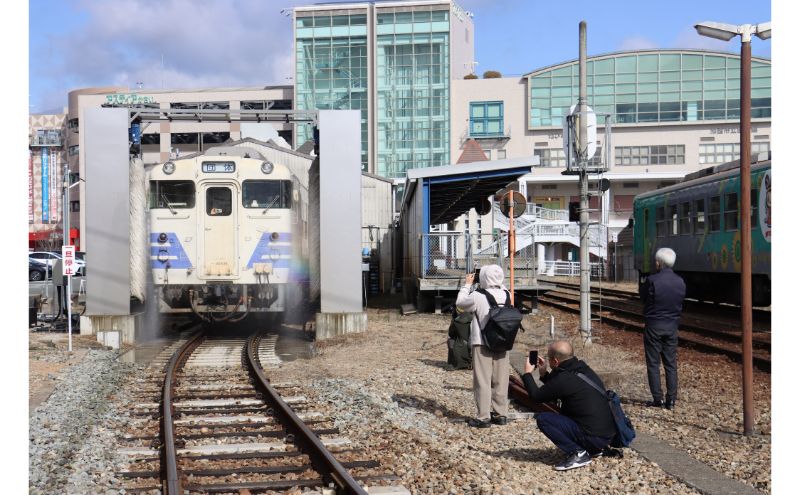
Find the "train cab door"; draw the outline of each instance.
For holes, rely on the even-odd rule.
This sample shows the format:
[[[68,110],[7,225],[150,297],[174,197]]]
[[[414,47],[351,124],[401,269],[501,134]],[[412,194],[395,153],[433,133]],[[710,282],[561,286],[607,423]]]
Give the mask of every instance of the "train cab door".
[[[237,248],[238,230],[237,205],[238,189],[232,184],[211,183],[202,185],[203,209],[202,219],[199,223],[199,245],[202,246],[200,278],[213,279],[228,279],[238,275],[238,252]]]

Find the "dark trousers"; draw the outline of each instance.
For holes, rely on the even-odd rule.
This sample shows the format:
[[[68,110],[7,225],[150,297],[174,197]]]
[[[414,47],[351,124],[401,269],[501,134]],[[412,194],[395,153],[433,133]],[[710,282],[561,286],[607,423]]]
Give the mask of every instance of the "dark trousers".
[[[646,327],[644,334],[644,346],[648,378],[649,386],[652,396],[656,400],[662,400],[662,394],[660,376],[660,366],[663,361],[667,391],[667,400],[677,399],[677,347],[678,339],[677,330],[664,330]]]
[[[591,454],[599,451],[608,446],[610,439],[586,434],[575,421],[565,416],[555,413],[544,412],[536,415],[537,425],[541,432],[557,446],[561,450],[568,454],[573,454],[580,451],[585,450]]]

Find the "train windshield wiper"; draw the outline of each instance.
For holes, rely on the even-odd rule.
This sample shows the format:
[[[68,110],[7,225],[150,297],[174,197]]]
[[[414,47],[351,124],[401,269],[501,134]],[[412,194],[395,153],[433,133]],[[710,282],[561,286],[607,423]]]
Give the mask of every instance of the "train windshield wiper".
[[[166,205],[173,215],[177,214],[176,210],[174,209],[168,199],[164,193],[161,193],[161,198],[165,205]]]
[[[266,214],[269,209],[280,199],[280,196],[276,196],[271,203],[267,206],[266,206],[262,212],[262,214]]]

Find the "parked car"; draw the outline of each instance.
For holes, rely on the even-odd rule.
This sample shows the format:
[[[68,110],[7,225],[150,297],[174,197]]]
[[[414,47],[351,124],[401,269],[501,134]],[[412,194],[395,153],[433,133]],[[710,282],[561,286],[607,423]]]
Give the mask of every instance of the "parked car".
[[[50,267],[45,263],[41,263],[32,259],[29,259],[29,281],[42,281],[46,279],[51,277],[52,271]]]

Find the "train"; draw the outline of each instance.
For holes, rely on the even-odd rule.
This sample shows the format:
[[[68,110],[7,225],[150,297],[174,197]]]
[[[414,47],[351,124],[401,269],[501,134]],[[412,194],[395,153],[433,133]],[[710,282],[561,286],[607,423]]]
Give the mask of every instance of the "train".
[[[655,270],[654,255],[659,248],[668,247],[674,250],[677,256],[673,270],[686,281],[688,298],[719,303],[741,304],[741,262],[740,205],[740,163],[736,161],[700,170],[686,176],[683,181],[668,187],[637,195],[633,203],[634,263],[641,283]],[[771,192],[771,156],[760,161],[755,160],[751,166],[751,174],[752,302],[753,306],[764,307],[771,305],[771,235],[772,227]]]
[[[301,292],[308,265],[307,243],[301,191],[305,185],[287,165],[270,160],[253,148],[220,145],[201,153],[173,159],[149,168],[146,184],[150,269],[154,291],[160,313],[190,313],[207,322],[237,322],[249,316],[280,320],[293,303],[308,297]]]

